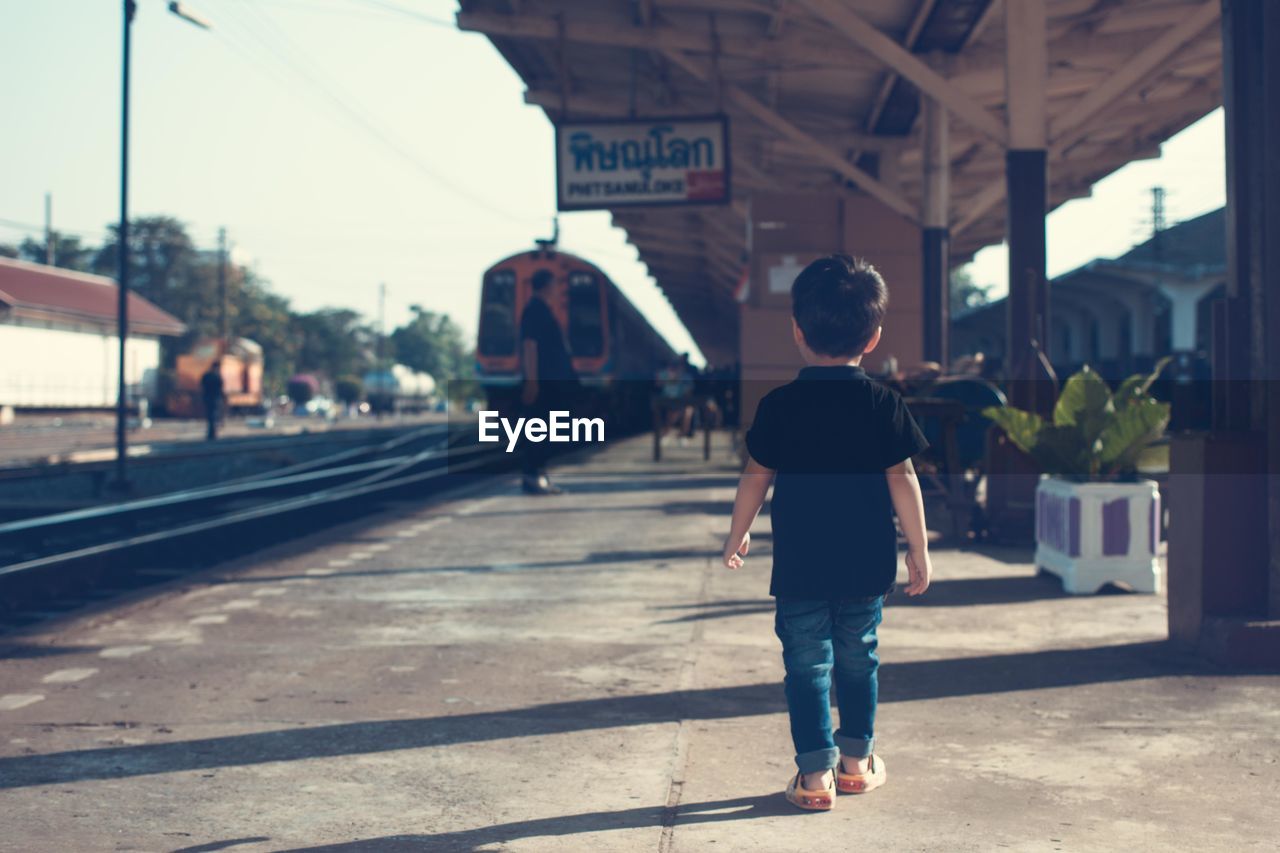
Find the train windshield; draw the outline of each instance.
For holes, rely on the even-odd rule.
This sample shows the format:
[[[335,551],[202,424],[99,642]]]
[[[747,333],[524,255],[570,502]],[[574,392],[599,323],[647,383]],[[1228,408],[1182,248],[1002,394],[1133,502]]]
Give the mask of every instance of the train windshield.
[[[571,353],[577,357],[600,357],[604,351],[603,319],[600,281],[594,273],[580,271],[569,274],[569,325],[568,334]]]
[[[510,270],[495,270],[490,273],[484,283],[478,345],[479,353],[486,356],[510,356],[515,354],[516,348],[515,308],[516,298],[516,274]]]

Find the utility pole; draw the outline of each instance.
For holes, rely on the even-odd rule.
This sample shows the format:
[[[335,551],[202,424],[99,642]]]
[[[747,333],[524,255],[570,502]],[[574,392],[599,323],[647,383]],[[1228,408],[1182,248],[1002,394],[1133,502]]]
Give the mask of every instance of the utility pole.
[[[1162,246],[1161,234],[1166,228],[1165,204],[1166,192],[1165,188],[1161,186],[1152,187],[1152,231],[1153,247],[1157,253],[1161,252]]]
[[[121,119],[120,213],[117,237],[118,327],[118,354],[116,424],[116,461],[114,486],[122,492],[128,488],[126,463],[127,455],[127,394],[126,355],[128,320],[129,260],[128,185],[129,145],[130,67],[131,26],[136,10],[135,0],[123,0],[122,87]]]
[[[219,228],[218,237],[219,244],[218,267],[218,286],[220,311],[219,322],[219,333],[224,351],[229,345],[228,299],[227,284],[227,267],[226,228]]]
[[[136,0],[122,0],[123,24],[121,92],[120,205],[120,213],[117,237],[117,324],[119,348],[119,359],[117,375],[115,479],[109,485],[119,491],[127,491],[129,487],[127,476],[127,410],[128,398],[126,362],[128,319],[129,266],[128,178],[129,168],[130,67],[131,63],[131,26],[137,10]],[[209,29],[211,25],[205,20],[182,8],[178,0],[171,0],[168,7],[170,12],[203,29]]]
[[[53,266],[56,258],[55,239],[53,235],[52,222],[52,200],[51,193],[46,192],[45,197],[45,231],[46,255],[45,264]]]
[[[1161,186],[1151,187],[1152,197],[1152,232],[1153,236],[1157,235],[1167,227],[1165,212],[1166,189]]]
[[[379,283],[378,331],[378,336],[376,348],[376,358],[379,371],[383,370],[384,347],[385,333],[385,305],[386,287],[385,283]]]

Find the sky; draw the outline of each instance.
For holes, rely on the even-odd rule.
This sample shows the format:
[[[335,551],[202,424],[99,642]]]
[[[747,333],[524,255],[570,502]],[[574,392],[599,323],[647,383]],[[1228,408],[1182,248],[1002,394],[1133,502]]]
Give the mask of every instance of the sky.
[[[481,273],[494,262],[550,235],[555,210],[552,127],[542,111],[522,103],[523,83],[484,37],[454,29],[455,0],[183,0],[214,27],[204,31],[168,13],[165,0],[140,0],[133,32],[130,210],[133,216],[167,214],[186,222],[198,245],[213,247],[219,226],[225,226],[238,260],[248,262],[299,310],[348,306],[376,319],[379,283],[386,283],[386,328],[405,322],[412,304],[451,315],[470,335],[475,329]],[[96,243],[119,214],[120,3],[109,0],[0,0],[0,68],[7,83],[0,100],[7,127],[0,135],[0,242],[16,242],[42,228],[45,192],[52,193],[54,227]],[[1222,122],[1220,109],[1165,144],[1161,159],[1131,164],[1095,186],[1093,197],[1068,203],[1048,217],[1049,273],[1058,274],[1099,256],[1119,255],[1149,230],[1151,186],[1165,186],[1170,224],[1220,206],[1224,199]],[[676,349],[698,351],[632,248],[604,212],[575,212],[561,216],[561,246],[599,264]],[[974,279],[1004,292],[1006,253],[998,245],[979,252],[972,266]]]

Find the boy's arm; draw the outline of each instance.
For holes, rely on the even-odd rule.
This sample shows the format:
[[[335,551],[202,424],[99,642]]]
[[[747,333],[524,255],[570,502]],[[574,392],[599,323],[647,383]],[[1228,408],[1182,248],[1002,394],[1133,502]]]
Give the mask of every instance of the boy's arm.
[[[915,596],[926,591],[930,583],[932,569],[929,555],[922,494],[910,457],[885,470],[892,502],[908,544],[907,565],[909,573],[909,582],[905,590],[908,595]]]
[[[730,532],[724,546],[723,563],[728,569],[739,569],[744,563],[742,558],[749,550],[749,530],[760,510],[776,471],[761,465],[749,456],[747,463],[741,476],[735,499]]]

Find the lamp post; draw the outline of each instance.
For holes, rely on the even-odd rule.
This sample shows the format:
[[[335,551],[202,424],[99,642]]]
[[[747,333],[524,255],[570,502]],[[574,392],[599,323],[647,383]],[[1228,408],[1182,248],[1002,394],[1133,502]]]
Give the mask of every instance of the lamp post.
[[[123,0],[121,132],[120,210],[117,240],[118,303],[117,310],[119,350],[117,403],[116,410],[116,475],[112,485],[121,492],[128,489],[126,464],[127,456],[127,405],[128,401],[126,359],[128,324],[129,256],[128,189],[131,44],[131,25],[137,10],[136,0]],[[167,7],[171,13],[203,29],[211,29],[211,23],[186,9],[177,0],[171,0]]]

